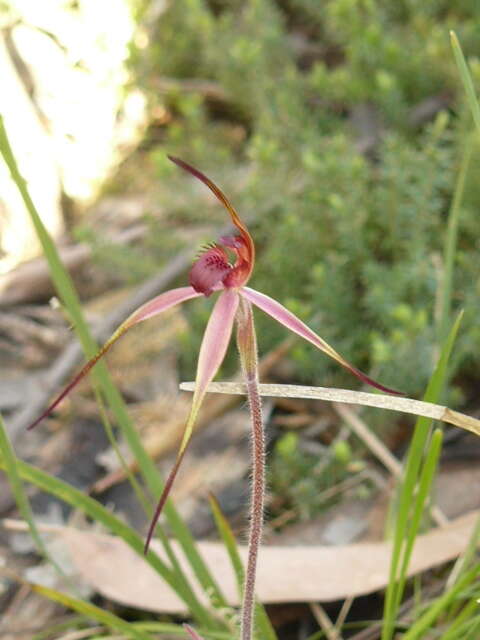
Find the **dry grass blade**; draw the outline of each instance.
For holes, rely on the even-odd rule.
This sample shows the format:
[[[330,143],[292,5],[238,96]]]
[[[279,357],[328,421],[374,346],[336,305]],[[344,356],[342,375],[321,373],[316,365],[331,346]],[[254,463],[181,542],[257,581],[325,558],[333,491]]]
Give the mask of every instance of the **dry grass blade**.
[[[444,406],[408,398],[399,397],[340,389],[294,385],[272,384],[260,384],[259,388],[261,396],[313,399],[374,407],[425,417],[445,422],[480,435],[480,421],[472,417],[450,409]],[[245,385],[237,382],[215,382],[208,385],[207,392],[214,393],[245,395]],[[180,390],[193,391],[195,387],[195,382],[185,382],[180,384]]]
[[[316,620],[323,631],[327,640],[342,640],[341,636],[337,628],[336,629],[325,610],[319,603],[312,602],[309,605],[312,612]]]

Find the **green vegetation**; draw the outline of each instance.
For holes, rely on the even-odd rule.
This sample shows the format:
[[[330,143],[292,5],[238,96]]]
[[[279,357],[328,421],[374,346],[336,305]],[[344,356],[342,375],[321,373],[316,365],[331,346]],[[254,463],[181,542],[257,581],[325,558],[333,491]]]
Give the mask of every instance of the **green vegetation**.
[[[326,2],[257,0],[247,3],[180,0],[172,3],[152,30],[148,48],[134,52],[133,65],[150,96],[151,104],[164,106],[174,115],[171,125],[161,127],[161,143],[149,153],[166,192],[186,189],[164,164],[165,149],[193,161],[216,179],[232,197],[239,210],[252,219],[253,231],[261,252],[253,285],[289,305],[358,366],[369,369],[386,383],[419,395],[430,375],[437,350],[441,319],[439,308],[446,268],[442,258],[448,213],[471,124],[449,39],[449,29],[455,29],[471,62],[474,80],[480,76],[479,45],[474,36],[480,20],[477,3],[403,2],[332,0]],[[466,180],[466,193],[460,205],[458,250],[455,261],[452,310],[465,309],[464,327],[454,356],[453,373],[461,372],[468,378],[478,368],[480,348],[478,278],[480,260],[477,245],[477,211],[480,201],[475,147]],[[300,343],[293,351],[297,378],[320,384],[351,385],[345,373]],[[267,351],[284,336],[284,332],[259,314],[260,348]],[[190,198],[178,201],[178,214],[198,216]],[[191,91],[191,80],[215,85],[217,92]],[[175,86],[158,93],[159,77],[177,78]],[[201,332],[185,343],[186,363],[199,339]],[[203,318],[192,324],[203,327]]]
[[[480,194],[476,171],[479,149],[469,143],[473,128],[470,112],[480,124],[473,86],[458,44],[451,53],[448,29],[455,29],[469,59],[473,82],[480,80],[477,37],[480,10],[472,0],[450,3],[438,0],[390,2],[370,0],[277,0],[223,1],[175,0],[152,28],[149,48],[132,52],[132,66],[149,93],[152,106],[163,106],[173,115],[169,126],[161,125],[162,145],[149,144],[148,158],[176,210],[189,224],[202,220],[203,212],[192,207],[199,195],[177,196],[183,185],[164,162],[164,149],[192,160],[219,181],[245,215],[253,219],[252,229],[261,249],[254,284],[282,301],[313,324],[350,359],[387,383],[418,395],[427,386],[426,399],[437,400],[454,372],[464,388],[480,364],[478,223],[476,217]],[[407,625],[399,624],[399,609],[405,599],[409,558],[425,512],[442,445],[442,431],[420,418],[407,455],[393,522],[393,548],[390,581],[386,592],[382,639],[475,638],[478,634],[479,565],[475,555],[480,527],[438,598],[430,600],[419,595]],[[231,609],[197,551],[196,544],[172,504],[166,508],[167,521],[209,603],[202,604],[163,532],[159,532],[169,563],[150,550],[144,560],[180,595],[203,638],[236,638]],[[23,483],[29,483],[60,498],[119,536],[143,558],[143,542],[138,533],[82,492],[16,458],[0,420],[0,468],[6,472],[24,518],[43,553]],[[35,209],[15,161],[0,118],[0,148],[30,212],[64,306],[74,321],[87,356],[94,348],[78,298]],[[179,625],[166,622],[130,622],[99,606],[55,590],[36,586],[36,591],[80,614],[73,624],[81,628],[94,619],[108,633],[137,639],[186,633]],[[153,495],[161,491],[162,481],[133,429],[119,394],[103,366],[98,368],[94,381],[137,461],[144,484]],[[289,482],[293,508],[316,506],[311,496],[302,494],[294,475],[315,472],[315,464],[299,453],[294,434],[280,439],[272,466],[273,479]],[[294,349],[297,377],[325,384],[350,384],[337,367],[298,344]],[[242,571],[234,538],[217,505],[212,503],[213,514],[240,584]],[[343,440],[332,450],[331,471],[342,475],[355,454]],[[284,335],[259,314],[260,344],[264,350],[272,346]],[[259,604],[257,616],[261,637],[277,637]],[[160,75],[176,78],[178,82],[159,97],[154,80]],[[215,83],[210,89],[182,90],[182,82],[194,79]],[[196,354],[195,339],[185,341],[184,352]],[[452,320],[460,308],[465,308],[461,327]],[[149,512],[151,496],[144,494],[141,500]],[[324,637],[318,631],[309,640]]]

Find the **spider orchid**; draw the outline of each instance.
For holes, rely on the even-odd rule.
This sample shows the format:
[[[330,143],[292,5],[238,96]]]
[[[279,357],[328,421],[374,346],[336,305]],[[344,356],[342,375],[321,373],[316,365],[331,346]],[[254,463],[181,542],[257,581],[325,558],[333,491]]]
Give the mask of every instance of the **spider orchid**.
[[[263,503],[265,490],[264,473],[264,441],[258,378],[256,334],[254,329],[252,304],[324,352],[364,382],[383,391],[395,394],[399,393],[376,382],[352,365],[297,317],[271,297],[246,286],[252,274],[255,258],[255,247],[250,233],[232,205],[220,189],[201,172],[182,160],[168,155],[170,160],[205,184],[226,208],[236,229],[233,235],[226,236],[207,248],[194,263],[190,272],[190,286],[173,289],[159,295],[139,308],[120,326],[100,350],[83,368],[37,420],[28,428],[32,428],[48,415],[124,333],[136,324],[161,313],[174,306],[192,299],[220,292],[208,322],[200,349],[193,400],[175,463],[167,479],[149,528],[145,545],[147,551],[156,525],[191,438],[197,416],[208,387],[223,361],[235,322],[237,326],[237,340],[250,408],[253,432],[252,445],[253,474],[248,558],[245,578],[241,636],[242,640],[251,639],[253,626],[254,591],[258,550],[260,545],[263,520]],[[228,258],[233,254],[234,261]]]

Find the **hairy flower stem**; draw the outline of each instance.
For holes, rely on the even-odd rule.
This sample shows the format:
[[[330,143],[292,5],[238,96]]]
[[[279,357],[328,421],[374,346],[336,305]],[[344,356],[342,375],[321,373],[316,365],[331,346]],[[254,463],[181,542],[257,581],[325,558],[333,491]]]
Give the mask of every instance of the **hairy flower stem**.
[[[261,406],[261,397],[259,392],[258,365],[256,336],[253,321],[252,307],[248,301],[242,299],[237,314],[237,341],[240,354],[250,408],[250,412],[252,424],[252,481],[247,565],[243,593],[240,636],[241,640],[251,640],[253,632],[255,600],[255,586],[258,554],[262,536],[265,489],[265,442]]]

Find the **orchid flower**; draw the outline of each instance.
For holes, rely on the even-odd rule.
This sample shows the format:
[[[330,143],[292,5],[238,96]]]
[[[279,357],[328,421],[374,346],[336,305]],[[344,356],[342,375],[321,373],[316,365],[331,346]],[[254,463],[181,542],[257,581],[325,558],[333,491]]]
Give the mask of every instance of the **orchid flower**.
[[[205,184],[225,207],[236,230],[234,234],[222,237],[202,253],[192,266],[189,279],[190,285],[164,292],[139,308],[120,326],[100,350],[82,369],[30,428],[47,416],[123,334],[135,325],[186,301],[220,292],[208,322],[200,349],[193,400],[175,463],[167,479],[149,528],[145,545],[147,551],[156,525],[188,446],[201,405],[208,388],[224,359],[235,321],[237,328],[237,340],[250,408],[253,434],[252,443],[253,474],[249,542],[249,548],[243,598],[241,639],[248,640],[252,637],[256,568],[263,523],[263,504],[265,491],[264,440],[260,396],[258,386],[257,348],[252,305],[269,315],[288,329],[306,340],[335,360],[362,381],[381,390],[395,394],[399,393],[376,382],[352,365],[296,316],[274,299],[247,286],[253,270],[255,259],[255,247],[250,233],[230,202],[219,188],[201,172],[182,160],[168,155],[170,160]],[[233,255],[234,261],[230,261],[229,255]]]

